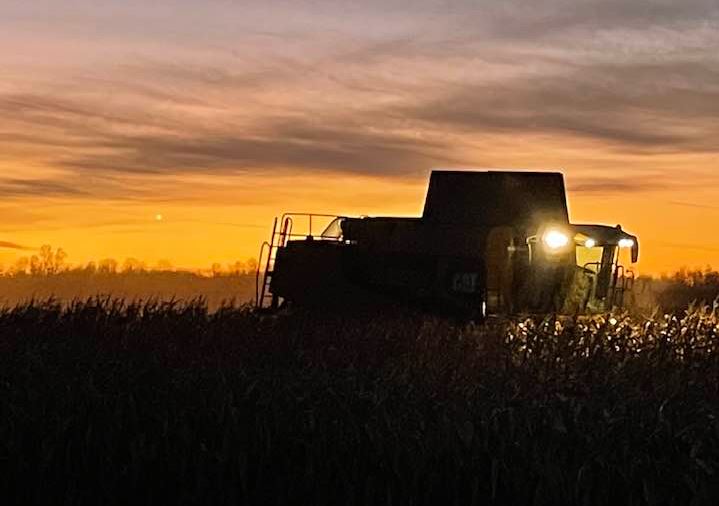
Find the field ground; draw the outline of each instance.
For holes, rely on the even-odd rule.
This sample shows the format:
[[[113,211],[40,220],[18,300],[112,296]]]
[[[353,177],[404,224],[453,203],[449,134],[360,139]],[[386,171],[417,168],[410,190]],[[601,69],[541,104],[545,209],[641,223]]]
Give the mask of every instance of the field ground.
[[[212,311],[226,302],[241,304],[251,301],[255,296],[255,274],[240,274],[213,276],[204,276],[189,272],[159,271],[148,271],[113,273],[88,273],[81,270],[72,270],[50,275],[12,275],[0,276],[0,305],[11,306],[33,300],[45,300],[52,297],[62,301],[82,300],[100,295],[129,300],[167,300],[174,299],[181,300],[204,299]]]
[[[119,301],[95,300],[64,307],[52,303],[21,306],[0,312],[0,497],[13,504],[502,504],[522,505],[597,504],[716,504],[719,493],[719,318],[710,308],[640,320],[616,314],[585,321],[528,320],[498,321],[486,326],[466,325],[406,312],[355,315],[298,313],[271,317],[257,315],[244,308],[224,308],[212,314],[198,304],[127,304]]]

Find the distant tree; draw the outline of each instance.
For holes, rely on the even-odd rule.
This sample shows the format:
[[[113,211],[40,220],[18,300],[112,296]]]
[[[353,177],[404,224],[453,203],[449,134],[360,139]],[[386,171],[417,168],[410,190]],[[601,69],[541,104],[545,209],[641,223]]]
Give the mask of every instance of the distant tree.
[[[222,275],[222,265],[219,263],[213,263],[211,267],[211,272],[214,277],[217,277]]]
[[[248,273],[255,273],[258,267],[258,263],[256,259],[252,258],[251,258],[247,260],[245,264],[247,274]]]
[[[126,258],[123,264],[122,271],[126,273],[139,272],[145,271],[146,267],[145,263],[140,260],[135,258],[130,257]]]
[[[118,263],[115,259],[107,258],[108,259],[103,259],[99,261],[98,266],[98,272],[106,274],[116,274],[118,270]]]
[[[166,259],[162,259],[158,261],[156,266],[156,270],[161,271],[171,271],[173,270],[173,266],[171,262]]]
[[[244,262],[238,260],[228,266],[228,270],[230,274],[236,275],[240,275],[245,273],[246,271],[246,267]]]
[[[55,252],[50,245],[43,245],[40,249],[38,255],[32,255],[29,260],[29,272],[33,275],[50,275],[58,273],[64,268],[67,255],[63,248],[58,248]]]
[[[60,272],[66,269],[66,261],[68,256],[66,252],[62,248],[58,248],[55,253],[54,262],[54,266],[55,272]]]
[[[31,255],[29,262],[29,269],[31,275],[40,275],[42,272],[42,261],[38,255]]]
[[[719,286],[719,272],[712,270],[707,271],[705,274],[704,280],[705,284],[715,286]]]
[[[54,253],[52,247],[49,245],[44,245],[40,248],[38,266],[38,270],[40,274],[49,274],[53,271],[54,261]]]
[[[25,274],[29,272],[30,259],[27,257],[20,257],[15,263],[11,270],[13,274]]]
[[[98,269],[97,264],[93,261],[89,261],[83,269],[85,273],[89,274],[93,274],[97,273]]]

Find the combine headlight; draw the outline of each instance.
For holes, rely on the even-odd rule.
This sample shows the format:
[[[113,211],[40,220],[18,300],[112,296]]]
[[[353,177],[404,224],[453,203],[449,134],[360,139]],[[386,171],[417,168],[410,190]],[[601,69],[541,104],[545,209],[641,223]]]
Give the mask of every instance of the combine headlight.
[[[597,244],[596,240],[590,238],[585,241],[584,246],[587,248],[594,248]]]
[[[621,239],[618,243],[619,247],[622,248],[633,248],[635,244],[634,240],[630,239]]]
[[[569,243],[569,239],[568,235],[558,230],[550,230],[544,234],[543,239],[544,244],[551,250],[558,250],[566,247]]]

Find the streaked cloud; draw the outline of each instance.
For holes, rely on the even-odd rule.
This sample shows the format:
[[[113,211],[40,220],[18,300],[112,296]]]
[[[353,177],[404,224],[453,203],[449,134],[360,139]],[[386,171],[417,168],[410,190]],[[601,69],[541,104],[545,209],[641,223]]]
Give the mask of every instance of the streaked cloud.
[[[31,248],[12,242],[8,241],[0,240],[0,248],[10,249],[21,250],[30,250]]]
[[[286,186],[294,178],[345,177],[349,180],[422,183],[428,171],[436,167],[551,169],[566,171],[571,192],[583,200],[681,190],[711,200],[706,191],[715,179],[719,142],[719,5],[713,0],[668,1],[552,0],[537,5],[515,0],[482,2],[406,0],[263,2],[165,0],[149,3],[136,0],[11,2],[0,20],[0,44],[19,49],[1,55],[0,112],[0,197],[26,205],[46,199],[66,205],[108,200],[124,205],[163,204],[206,206],[240,202],[258,216],[260,207],[302,197],[303,188]],[[237,184],[236,198],[226,189]],[[373,203],[383,199],[370,191]]]
[[[600,194],[604,195],[611,194],[636,194],[649,189],[653,189],[666,188],[666,186],[657,181],[652,181],[648,182],[643,179],[637,179],[631,180],[615,178],[602,177],[596,178],[587,177],[583,178],[579,178],[567,186],[570,192],[581,194]]]
[[[81,196],[87,193],[79,185],[72,185],[71,183],[60,180],[26,179],[6,179],[0,177],[0,198],[24,197]]]
[[[484,132],[529,133],[584,138],[604,142],[611,148],[636,150],[716,152],[719,146],[714,140],[719,134],[719,125],[715,119],[719,113],[719,87],[715,85],[719,76],[719,59],[716,64],[677,62],[637,65],[633,64],[584,66],[572,65],[561,70],[532,78],[524,77],[495,83],[458,86],[438,93],[438,97],[402,110],[408,116],[468,131]]]

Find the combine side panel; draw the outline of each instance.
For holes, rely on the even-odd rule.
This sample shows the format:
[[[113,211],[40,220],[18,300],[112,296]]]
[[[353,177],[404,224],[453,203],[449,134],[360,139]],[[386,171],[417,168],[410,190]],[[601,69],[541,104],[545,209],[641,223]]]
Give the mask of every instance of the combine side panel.
[[[330,301],[341,302],[350,296],[355,286],[348,278],[347,267],[347,257],[352,255],[352,250],[337,242],[314,240],[288,241],[285,247],[279,248],[273,276],[271,280],[270,289],[273,295],[281,297],[286,300],[311,305],[323,305]]]

